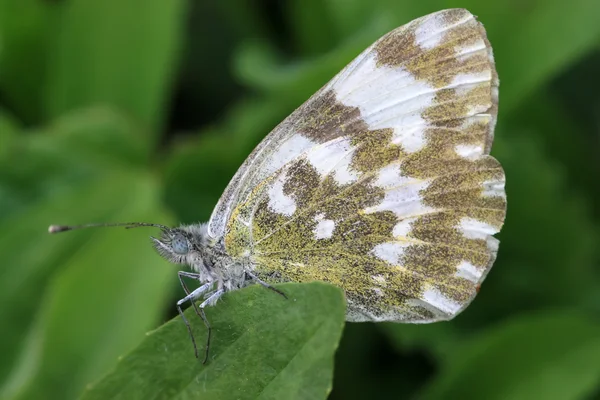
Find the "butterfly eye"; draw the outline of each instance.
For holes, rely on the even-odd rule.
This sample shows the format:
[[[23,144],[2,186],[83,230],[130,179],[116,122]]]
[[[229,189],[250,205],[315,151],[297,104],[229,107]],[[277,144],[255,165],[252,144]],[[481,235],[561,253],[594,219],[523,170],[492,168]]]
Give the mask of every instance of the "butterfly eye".
[[[189,250],[188,242],[186,238],[182,235],[178,233],[176,233],[173,237],[171,243],[171,245],[173,252],[178,254],[183,255],[187,254]]]

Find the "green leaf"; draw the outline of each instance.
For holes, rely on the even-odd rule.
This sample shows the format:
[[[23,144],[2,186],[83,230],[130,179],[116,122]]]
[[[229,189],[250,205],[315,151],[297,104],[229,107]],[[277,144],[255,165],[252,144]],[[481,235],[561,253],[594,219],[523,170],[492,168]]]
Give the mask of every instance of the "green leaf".
[[[100,103],[108,103],[132,115],[148,127],[155,127],[163,122],[165,102],[178,53],[182,21],[186,3],[181,0],[164,1],[158,0],[70,0],[63,5],[56,29],[58,34],[52,47],[47,82],[49,88],[45,97],[45,105],[49,116],[54,117],[73,109]]]
[[[446,399],[450,398],[471,399],[530,399],[534,398],[564,400],[585,398],[592,393],[600,381],[600,325],[592,319],[571,311],[556,311],[542,314],[534,313],[525,315],[489,329],[465,342],[463,346],[457,348],[452,357],[422,394],[421,399]]]
[[[209,360],[206,366],[194,357],[189,336],[181,318],[176,318],[148,335],[138,348],[119,361],[115,370],[85,392],[82,399],[170,399],[174,398],[241,399],[325,399],[331,389],[333,358],[344,325],[345,303],[341,290],[322,283],[306,284],[286,284],[277,286],[289,296],[287,300],[275,293],[257,285],[227,295],[215,306],[207,309],[207,316],[213,328]],[[189,308],[186,313],[201,349],[206,337],[206,329],[200,318]]]

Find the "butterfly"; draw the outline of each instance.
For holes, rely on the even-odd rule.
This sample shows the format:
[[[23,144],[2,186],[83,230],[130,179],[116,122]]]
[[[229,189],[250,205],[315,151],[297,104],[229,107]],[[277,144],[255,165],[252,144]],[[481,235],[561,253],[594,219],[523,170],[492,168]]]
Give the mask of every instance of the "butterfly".
[[[161,237],[152,239],[155,249],[170,262],[191,266],[192,272],[180,271],[178,275],[187,295],[176,304],[188,328],[198,357],[194,336],[180,306],[190,301],[209,329],[204,363],[208,357],[210,326],[203,309],[214,304],[224,294],[256,282],[285,296],[274,284],[281,282],[325,281],[343,289],[347,301],[347,321],[389,321],[409,323],[426,323],[452,319],[470,304],[494,262],[500,242],[492,236],[502,228],[506,213],[505,176],[500,163],[490,155],[497,115],[499,83],[491,47],[482,24],[465,9],[449,9],[424,16],[386,34],[368,48],[280,124],[252,152],[229,183],[207,223],[171,227],[145,223],[102,224],[112,226],[152,226],[161,229]],[[182,278],[198,279],[200,286],[190,292]],[[77,226],[50,226],[51,233],[99,224]]]

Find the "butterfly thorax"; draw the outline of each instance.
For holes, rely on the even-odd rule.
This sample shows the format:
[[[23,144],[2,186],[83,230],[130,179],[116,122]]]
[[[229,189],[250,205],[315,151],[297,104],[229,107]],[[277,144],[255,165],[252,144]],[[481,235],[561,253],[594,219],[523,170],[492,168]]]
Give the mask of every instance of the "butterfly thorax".
[[[233,258],[227,254],[222,239],[211,237],[208,233],[207,224],[202,223],[182,226],[164,231],[160,240],[154,238],[154,244],[161,256],[174,263],[187,265],[200,275],[199,279],[202,283],[215,282],[219,289],[224,288],[228,290],[238,289],[244,286],[246,282],[245,275],[246,263],[242,260]]]

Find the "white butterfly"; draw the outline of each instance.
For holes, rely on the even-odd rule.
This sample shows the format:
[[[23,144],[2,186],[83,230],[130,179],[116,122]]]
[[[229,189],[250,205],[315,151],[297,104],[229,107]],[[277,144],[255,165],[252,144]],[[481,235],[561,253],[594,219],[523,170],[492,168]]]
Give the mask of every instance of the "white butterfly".
[[[208,223],[171,228],[155,224],[118,224],[128,226],[154,226],[162,229],[161,239],[152,238],[159,253],[173,263],[190,265],[194,272],[178,272],[188,295],[177,304],[180,315],[182,303],[204,299],[196,310],[211,330],[203,310],[225,293],[255,282],[282,293],[270,285],[279,282],[327,281],[342,288],[346,293],[348,321],[388,321],[422,323],[451,319],[471,302],[495,259],[499,243],[492,235],[501,229],[505,216],[504,172],[490,153],[497,111],[498,81],[491,48],[482,25],[465,9],[451,9],[428,15],[390,32],[373,44],[278,126],[259,145],[236,173],[217,205]],[[197,278],[203,285],[189,293],[181,277]],[[76,227],[52,226],[52,233]]]

